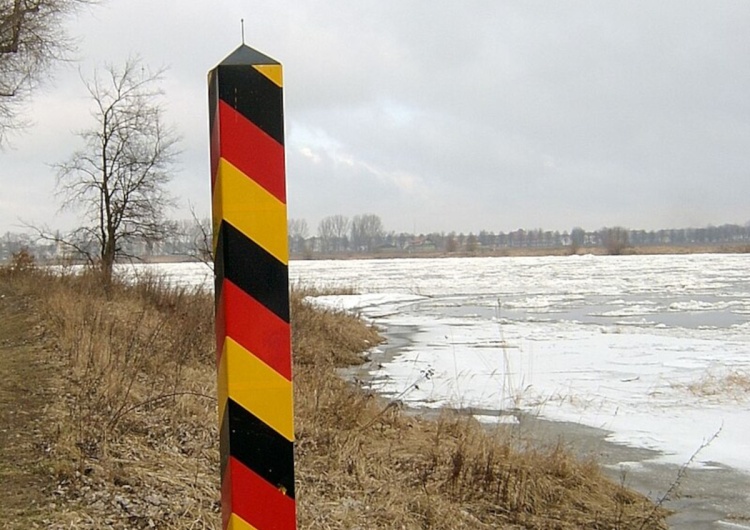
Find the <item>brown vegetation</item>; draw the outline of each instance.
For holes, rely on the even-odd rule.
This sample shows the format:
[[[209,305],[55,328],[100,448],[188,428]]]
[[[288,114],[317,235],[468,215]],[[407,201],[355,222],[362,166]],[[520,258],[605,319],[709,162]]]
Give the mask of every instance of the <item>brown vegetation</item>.
[[[22,431],[17,434],[34,438],[31,453],[0,453],[0,458],[28,459],[36,479],[48,483],[39,510],[14,510],[5,521],[6,528],[219,528],[218,451],[211,295],[168,287],[152,277],[132,287],[116,282],[105,292],[94,275],[57,277],[26,266],[0,270],[0,305],[4,315],[23,315],[22,334],[34,342],[16,341],[26,359],[46,359],[55,372],[38,383],[59,385],[59,393],[33,412],[43,419],[39,432]],[[641,496],[604,478],[594,461],[579,462],[560,446],[539,447],[504,430],[489,433],[471,418],[446,413],[435,422],[404,414],[396,402],[387,402],[337,377],[336,368],[360,361],[362,350],[379,341],[376,331],[353,316],[315,308],[305,301],[305,292],[292,293],[295,398],[297,498],[299,529],[403,528],[410,529],[545,528],[638,529],[665,528],[663,512]],[[14,479],[3,488],[20,488]],[[2,425],[3,429],[19,427],[12,422]]]
[[[750,395],[750,373],[738,370],[730,370],[720,374],[709,373],[700,379],[696,381],[683,385],[679,385],[695,396],[708,399],[715,398],[721,400],[732,399],[745,401]]]

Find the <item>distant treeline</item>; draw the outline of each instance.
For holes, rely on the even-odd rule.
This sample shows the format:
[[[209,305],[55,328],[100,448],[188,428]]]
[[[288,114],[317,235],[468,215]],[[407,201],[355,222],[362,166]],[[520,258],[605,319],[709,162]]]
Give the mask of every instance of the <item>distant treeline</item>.
[[[599,247],[612,254],[617,254],[630,247],[669,246],[683,246],[750,245],[750,222],[744,225],[728,224],[695,228],[651,230],[637,230],[620,227],[606,227],[591,231],[576,226],[569,231],[553,231],[541,229],[520,229],[508,232],[483,230],[476,233],[437,232],[416,234],[386,230],[379,216],[372,214],[364,214],[350,218],[340,215],[326,217],[319,223],[316,234],[312,234],[305,219],[290,219],[288,225],[289,248],[292,255],[306,257],[317,255],[356,254],[370,254],[380,252],[407,253],[468,253],[509,249],[544,249],[567,248],[574,252],[582,249]],[[210,235],[210,220],[173,221],[166,237],[158,241],[135,241],[129,244],[128,254],[135,257],[179,256],[196,257],[204,256]],[[32,234],[6,232],[0,239],[0,261],[7,261],[15,254],[25,249],[40,260],[74,258],[69,247],[50,240],[36,240]],[[91,243],[79,242],[80,248],[87,248]]]
[[[517,248],[569,248],[574,251],[583,248],[602,247],[614,255],[632,246],[644,246],[737,245],[750,244],[750,223],[743,225],[729,224],[699,228],[664,229],[660,230],[635,230],[622,227],[605,227],[591,231],[576,226],[569,231],[555,231],[540,229],[520,229],[508,232],[502,231],[497,232],[482,230],[477,233],[435,232],[418,234],[385,230],[379,216],[368,214],[350,219],[340,215],[328,217],[322,220],[315,235],[311,235],[305,220],[293,219],[289,220],[289,242],[291,253],[299,255],[309,254],[368,253],[379,251],[398,251],[410,253],[427,252],[471,252]]]

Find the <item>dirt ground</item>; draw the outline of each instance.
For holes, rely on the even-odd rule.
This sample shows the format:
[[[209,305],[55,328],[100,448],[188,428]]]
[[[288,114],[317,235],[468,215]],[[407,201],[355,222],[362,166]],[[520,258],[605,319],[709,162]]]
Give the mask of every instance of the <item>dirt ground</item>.
[[[30,309],[23,299],[0,292],[0,483],[2,487],[2,501],[0,505],[0,528],[44,528],[45,512],[54,508],[50,502],[55,481],[45,464],[50,420],[46,415],[47,406],[56,398],[55,368],[49,361],[48,356],[38,346],[43,343],[43,332],[31,323]]]

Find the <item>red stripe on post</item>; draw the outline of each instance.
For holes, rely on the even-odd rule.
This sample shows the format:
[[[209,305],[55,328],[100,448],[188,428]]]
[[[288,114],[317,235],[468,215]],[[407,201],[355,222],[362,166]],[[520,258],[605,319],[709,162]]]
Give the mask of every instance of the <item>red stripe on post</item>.
[[[284,147],[226,103],[220,100],[218,114],[221,143],[221,157],[228,161],[282,202],[286,204]]]
[[[291,382],[292,376],[290,334],[290,325],[281,319],[229,280],[225,279],[222,285],[221,297],[217,311],[217,363],[220,359],[225,336],[230,337],[281,375]],[[219,337],[220,325],[223,332]]]
[[[222,484],[222,527],[226,529],[232,513],[238,516],[258,530],[296,530],[296,514],[295,501],[273,486],[233,457],[230,457]]]

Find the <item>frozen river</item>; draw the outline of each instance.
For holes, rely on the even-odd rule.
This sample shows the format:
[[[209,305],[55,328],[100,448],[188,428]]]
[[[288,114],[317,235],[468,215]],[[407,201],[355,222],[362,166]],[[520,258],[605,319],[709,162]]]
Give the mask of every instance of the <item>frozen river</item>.
[[[688,255],[672,256],[485,258],[318,261],[295,261],[290,264],[291,283],[356,289],[358,295],[325,297],[318,302],[358,311],[392,334],[409,338],[399,350],[370,375],[377,390],[420,407],[473,407],[507,412],[522,411],[550,420],[574,422],[607,430],[612,442],[658,451],[660,462],[682,465],[718,433],[695,457],[693,467],[727,466],[750,473],[750,300],[749,255]],[[167,265],[169,273],[192,284],[206,281],[205,270],[194,264]]]

